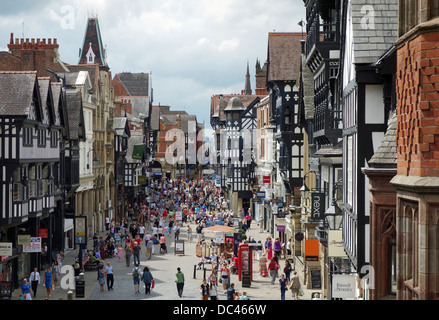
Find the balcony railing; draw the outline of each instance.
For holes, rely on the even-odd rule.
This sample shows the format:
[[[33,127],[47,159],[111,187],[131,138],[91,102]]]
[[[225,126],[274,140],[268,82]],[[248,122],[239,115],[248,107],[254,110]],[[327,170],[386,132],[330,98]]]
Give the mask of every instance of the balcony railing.
[[[331,5],[323,5],[319,2],[325,2],[321,1],[315,0],[308,3],[307,12],[307,26],[306,53],[308,58],[314,47],[320,48],[319,46],[323,44],[328,46],[328,48],[333,47],[338,47],[340,43],[340,29],[338,8],[335,8],[335,2]],[[331,9],[335,9],[335,16],[330,16]],[[325,19],[321,18],[323,13]],[[322,52],[323,56],[324,52]]]

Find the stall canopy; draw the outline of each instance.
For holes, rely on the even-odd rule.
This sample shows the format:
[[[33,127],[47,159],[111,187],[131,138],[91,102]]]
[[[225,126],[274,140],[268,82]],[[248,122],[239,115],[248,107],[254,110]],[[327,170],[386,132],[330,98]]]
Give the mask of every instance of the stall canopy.
[[[211,227],[205,228],[203,230],[204,232],[208,231],[215,232],[234,233],[235,232],[235,228],[221,225],[216,225]]]

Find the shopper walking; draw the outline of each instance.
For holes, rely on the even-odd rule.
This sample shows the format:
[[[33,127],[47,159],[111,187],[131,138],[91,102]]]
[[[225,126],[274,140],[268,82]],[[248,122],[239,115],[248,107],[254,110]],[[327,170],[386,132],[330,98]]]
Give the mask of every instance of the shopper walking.
[[[44,281],[46,289],[47,295],[47,297],[50,297],[51,290],[52,286],[53,278],[52,272],[50,267],[49,266],[46,270],[45,274],[45,281]]]
[[[209,284],[208,284],[206,279],[204,279],[200,287],[200,291],[202,298],[202,300],[208,300],[209,296],[210,290]]]
[[[107,284],[108,291],[113,290],[114,281],[113,268],[110,263],[111,262],[107,262],[107,266],[105,268],[105,273]]]
[[[31,294],[32,292],[31,285],[27,280],[27,278],[24,278],[21,286],[22,294],[24,300],[32,300],[32,296]]]
[[[148,267],[145,266],[142,274],[141,279],[143,282],[145,286],[145,294],[150,294],[151,292],[151,286],[154,279]]]
[[[140,285],[141,271],[139,267],[139,264],[135,264],[135,265],[132,271],[132,275],[134,287],[135,293],[140,293],[139,289]]]
[[[285,300],[285,293],[287,289],[288,283],[287,279],[286,279],[284,274],[282,274],[279,280],[279,287],[281,294],[281,300]]]
[[[124,250],[125,252],[126,266],[129,267],[131,262],[132,250],[128,239],[125,243],[125,247]]]
[[[210,296],[211,300],[218,300],[218,296],[217,298],[218,292],[218,288],[215,280],[212,280],[210,283]]]
[[[151,259],[152,255],[153,245],[154,245],[153,240],[148,240],[150,241],[146,242],[146,257],[149,259]]]
[[[266,253],[263,253],[261,258],[259,260],[259,269],[261,277],[268,277],[268,273],[267,264],[268,260],[266,256]]]
[[[101,265],[98,274],[98,281],[100,286],[100,290],[101,292],[104,291],[105,279],[105,270],[104,265]]]
[[[277,272],[279,268],[279,266],[275,260],[276,259],[272,258],[268,266],[269,275],[270,275],[271,284],[274,284],[275,280],[276,280]]]
[[[294,272],[290,283],[290,287],[289,287],[292,292],[292,296],[294,300],[297,300],[298,298],[298,293],[301,287],[301,285],[299,277],[297,274],[297,272]]]
[[[133,261],[135,265],[138,264],[140,264],[140,261],[141,247],[140,243],[136,241],[132,249],[133,249]]]
[[[189,224],[187,226],[187,238],[189,243],[193,242],[192,241],[192,230]]]
[[[30,275],[29,279],[34,296],[35,299],[37,291],[37,290],[40,283],[40,274],[37,270],[39,269],[36,267],[35,267],[33,272]]]
[[[176,275],[176,279],[175,281],[177,286],[177,290],[179,297],[182,297],[184,285],[185,280],[183,272],[182,273],[180,266],[179,268],[178,266]]]
[[[290,282],[290,275],[292,271],[292,266],[290,262],[288,261],[290,260],[286,260],[285,263],[285,265],[283,271],[285,275],[285,277],[288,283]]]
[[[221,280],[223,287],[223,292],[225,295],[229,281],[230,271],[228,268],[226,263],[223,263],[223,264],[220,270],[221,276]]]

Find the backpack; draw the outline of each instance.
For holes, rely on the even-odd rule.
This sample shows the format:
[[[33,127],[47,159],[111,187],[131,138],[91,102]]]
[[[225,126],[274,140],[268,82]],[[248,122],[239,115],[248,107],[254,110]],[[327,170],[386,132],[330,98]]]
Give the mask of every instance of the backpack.
[[[133,272],[133,279],[139,279],[140,277],[140,272],[139,268],[135,268]]]

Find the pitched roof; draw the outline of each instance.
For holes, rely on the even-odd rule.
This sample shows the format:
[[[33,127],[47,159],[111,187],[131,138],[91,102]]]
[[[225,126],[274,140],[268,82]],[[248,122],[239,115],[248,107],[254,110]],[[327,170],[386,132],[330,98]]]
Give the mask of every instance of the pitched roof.
[[[211,116],[219,117],[220,121],[224,121],[226,120],[224,112],[230,100],[237,97],[242,101],[243,106],[243,110],[247,108],[255,99],[259,97],[261,99],[265,97],[265,95],[215,95],[211,97]]]
[[[125,117],[115,117],[113,120],[113,128],[116,135],[122,136],[125,134],[128,136],[130,136],[130,132],[128,123],[128,119]]]
[[[140,160],[134,159],[133,158],[133,153],[135,146],[143,145],[144,146],[145,145],[144,140],[144,136],[142,135],[133,135],[129,137],[128,141],[127,152],[125,158],[128,163],[138,162],[142,162]]]
[[[82,96],[80,90],[73,92],[67,92],[66,96],[67,110],[69,126],[68,128],[69,134],[70,139],[76,140],[84,137],[83,117],[82,100]]]
[[[103,46],[99,25],[98,18],[96,17],[89,17],[85,32],[83,43],[78,64],[88,64],[87,58],[87,54],[91,48],[95,56],[95,60],[94,58],[93,64],[97,64],[100,66],[107,66],[105,55],[105,49]]]
[[[297,80],[299,75],[301,59],[301,47],[302,33],[269,33],[268,38],[268,72],[267,77],[268,81],[286,81]]]
[[[160,129],[160,107],[158,106],[153,106],[151,112],[151,117],[150,123],[151,121],[151,129],[156,131]]]
[[[36,71],[22,72],[7,72],[0,72],[0,114],[5,115],[27,116],[29,113],[31,104],[34,98],[34,94],[39,95],[37,88],[37,75]],[[37,108],[41,111],[41,103],[39,100]]]
[[[396,141],[397,119],[396,112],[393,112],[389,120],[388,129],[377,150],[372,157],[368,162],[370,167],[381,168],[397,168],[397,150]]]
[[[149,73],[136,73],[124,72],[122,73],[118,73],[116,76],[124,86],[130,96],[149,96]]]
[[[92,86],[92,91],[96,91],[98,85],[99,71],[99,66],[98,64],[94,64],[86,65],[82,64],[80,65],[67,65],[67,66],[71,72],[88,71],[90,79]]]
[[[52,92],[54,107],[54,114],[55,124],[58,125],[63,125],[63,121],[60,108],[63,107],[59,104],[61,104],[62,84],[61,82],[52,82],[51,84]]]

